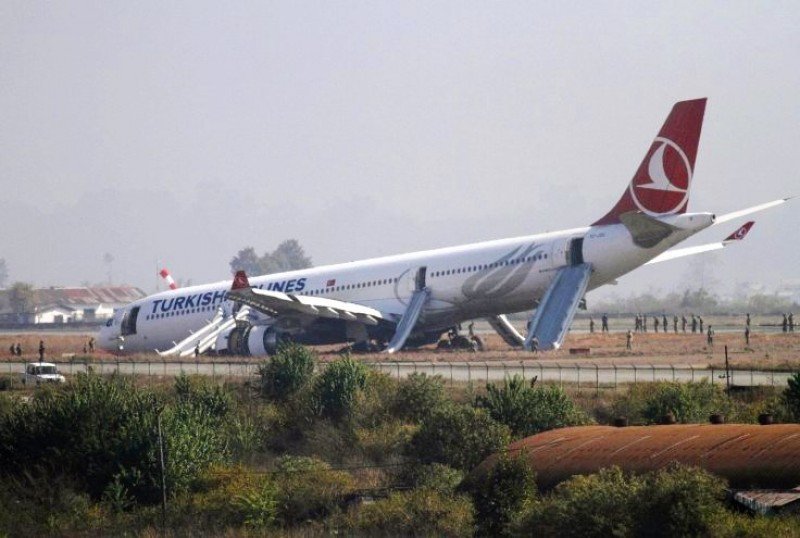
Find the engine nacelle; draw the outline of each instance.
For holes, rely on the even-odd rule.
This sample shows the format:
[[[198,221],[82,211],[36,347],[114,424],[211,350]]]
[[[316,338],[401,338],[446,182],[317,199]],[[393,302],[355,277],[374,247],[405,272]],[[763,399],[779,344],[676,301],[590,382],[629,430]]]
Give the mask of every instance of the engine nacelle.
[[[240,324],[219,335],[216,344],[216,349],[231,355],[248,356],[267,356],[275,354],[283,337],[273,326]]]

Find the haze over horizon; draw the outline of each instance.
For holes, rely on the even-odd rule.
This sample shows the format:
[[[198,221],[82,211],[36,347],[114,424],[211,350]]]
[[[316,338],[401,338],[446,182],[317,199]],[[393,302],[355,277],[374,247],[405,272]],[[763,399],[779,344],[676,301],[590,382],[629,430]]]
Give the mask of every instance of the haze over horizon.
[[[0,5],[0,153],[0,180],[5,198],[0,214],[0,256],[8,263],[9,279],[44,286],[106,281],[105,253],[113,255],[112,279],[153,291],[159,266],[168,266],[176,279],[198,283],[229,278],[228,262],[239,249],[273,250],[282,240],[296,237],[317,265],[587,225],[603,215],[619,198],[675,101],[709,96],[688,211],[728,212],[800,192],[795,146],[800,139],[799,3],[685,2],[646,4],[632,2],[508,3],[375,2],[366,4],[290,2],[56,3],[9,1]],[[754,216],[755,226],[746,241],[697,261],[678,260],[640,269],[589,297],[682,289],[702,277],[725,293],[741,282],[757,282],[771,289],[799,278],[800,199]],[[705,231],[687,245],[721,240],[746,218]]]

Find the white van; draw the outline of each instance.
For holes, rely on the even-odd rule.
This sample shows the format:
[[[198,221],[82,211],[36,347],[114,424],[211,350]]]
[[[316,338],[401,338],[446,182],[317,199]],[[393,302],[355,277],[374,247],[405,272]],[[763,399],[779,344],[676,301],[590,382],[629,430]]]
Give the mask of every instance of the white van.
[[[65,383],[65,377],[59,373],[55,364],[43,362],[26,364],[24,373],[21,380],[23,384],[39,385],[43,383]]]

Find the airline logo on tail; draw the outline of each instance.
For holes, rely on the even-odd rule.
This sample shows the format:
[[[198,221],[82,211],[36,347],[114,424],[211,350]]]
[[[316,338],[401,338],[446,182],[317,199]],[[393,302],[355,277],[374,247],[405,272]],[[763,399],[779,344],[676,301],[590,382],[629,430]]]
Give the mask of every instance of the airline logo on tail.
[[[630,185],[630,192],[634,202],[639,209],[651,215],[668,214],[674,213],[686,205],[692,176],[691,165],[685,153],[678,144],[666,138],[656,137],[649,153]]]
[[[614,224],[620,222],[619,216],[630,211],[641,211],[653,217],[682,213],[686,211],[706,102],[706,98],[680,102],[675,105],[649,149],[623,195],[611,211],[594,224]]]

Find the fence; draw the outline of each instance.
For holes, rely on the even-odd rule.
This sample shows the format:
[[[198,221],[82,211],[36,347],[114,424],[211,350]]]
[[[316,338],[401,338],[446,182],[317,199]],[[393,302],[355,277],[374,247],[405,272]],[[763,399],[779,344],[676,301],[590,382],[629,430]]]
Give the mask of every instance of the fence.
[[[622,385],[661,381],[684,382],[699,382],[704,380],[713,384],[730,384],[734,386],[783,386],[794,372],[768,369],[739,369],[699,368],[688,365],[600,365],[592,363],[583,363],[564,365],[532,361],[514,362],[393,362],[366,363],[371,367],[394,378],[401,379],[413,373],[424,373],[428,375],[439,375],[449,383],[489,382],[500,381],[510,376],[518,375],[527,381],[536,377],[537,381],[573,385],[579,388],[616,388]],[[245,378],[257,375],[259,363],[239,361],[217,362],[175,362],[171,361],[105,362],[92,363],[74,362],[56,363],[61,373],[69,377],[90,370],[101,375],[117,374],[147,377],[151,379],[176,376],[181,374],[209,376],[215,378]],[[9,375],[13,383],[21,381],[24,363],[10,362],[0,367],[0,372]]]

